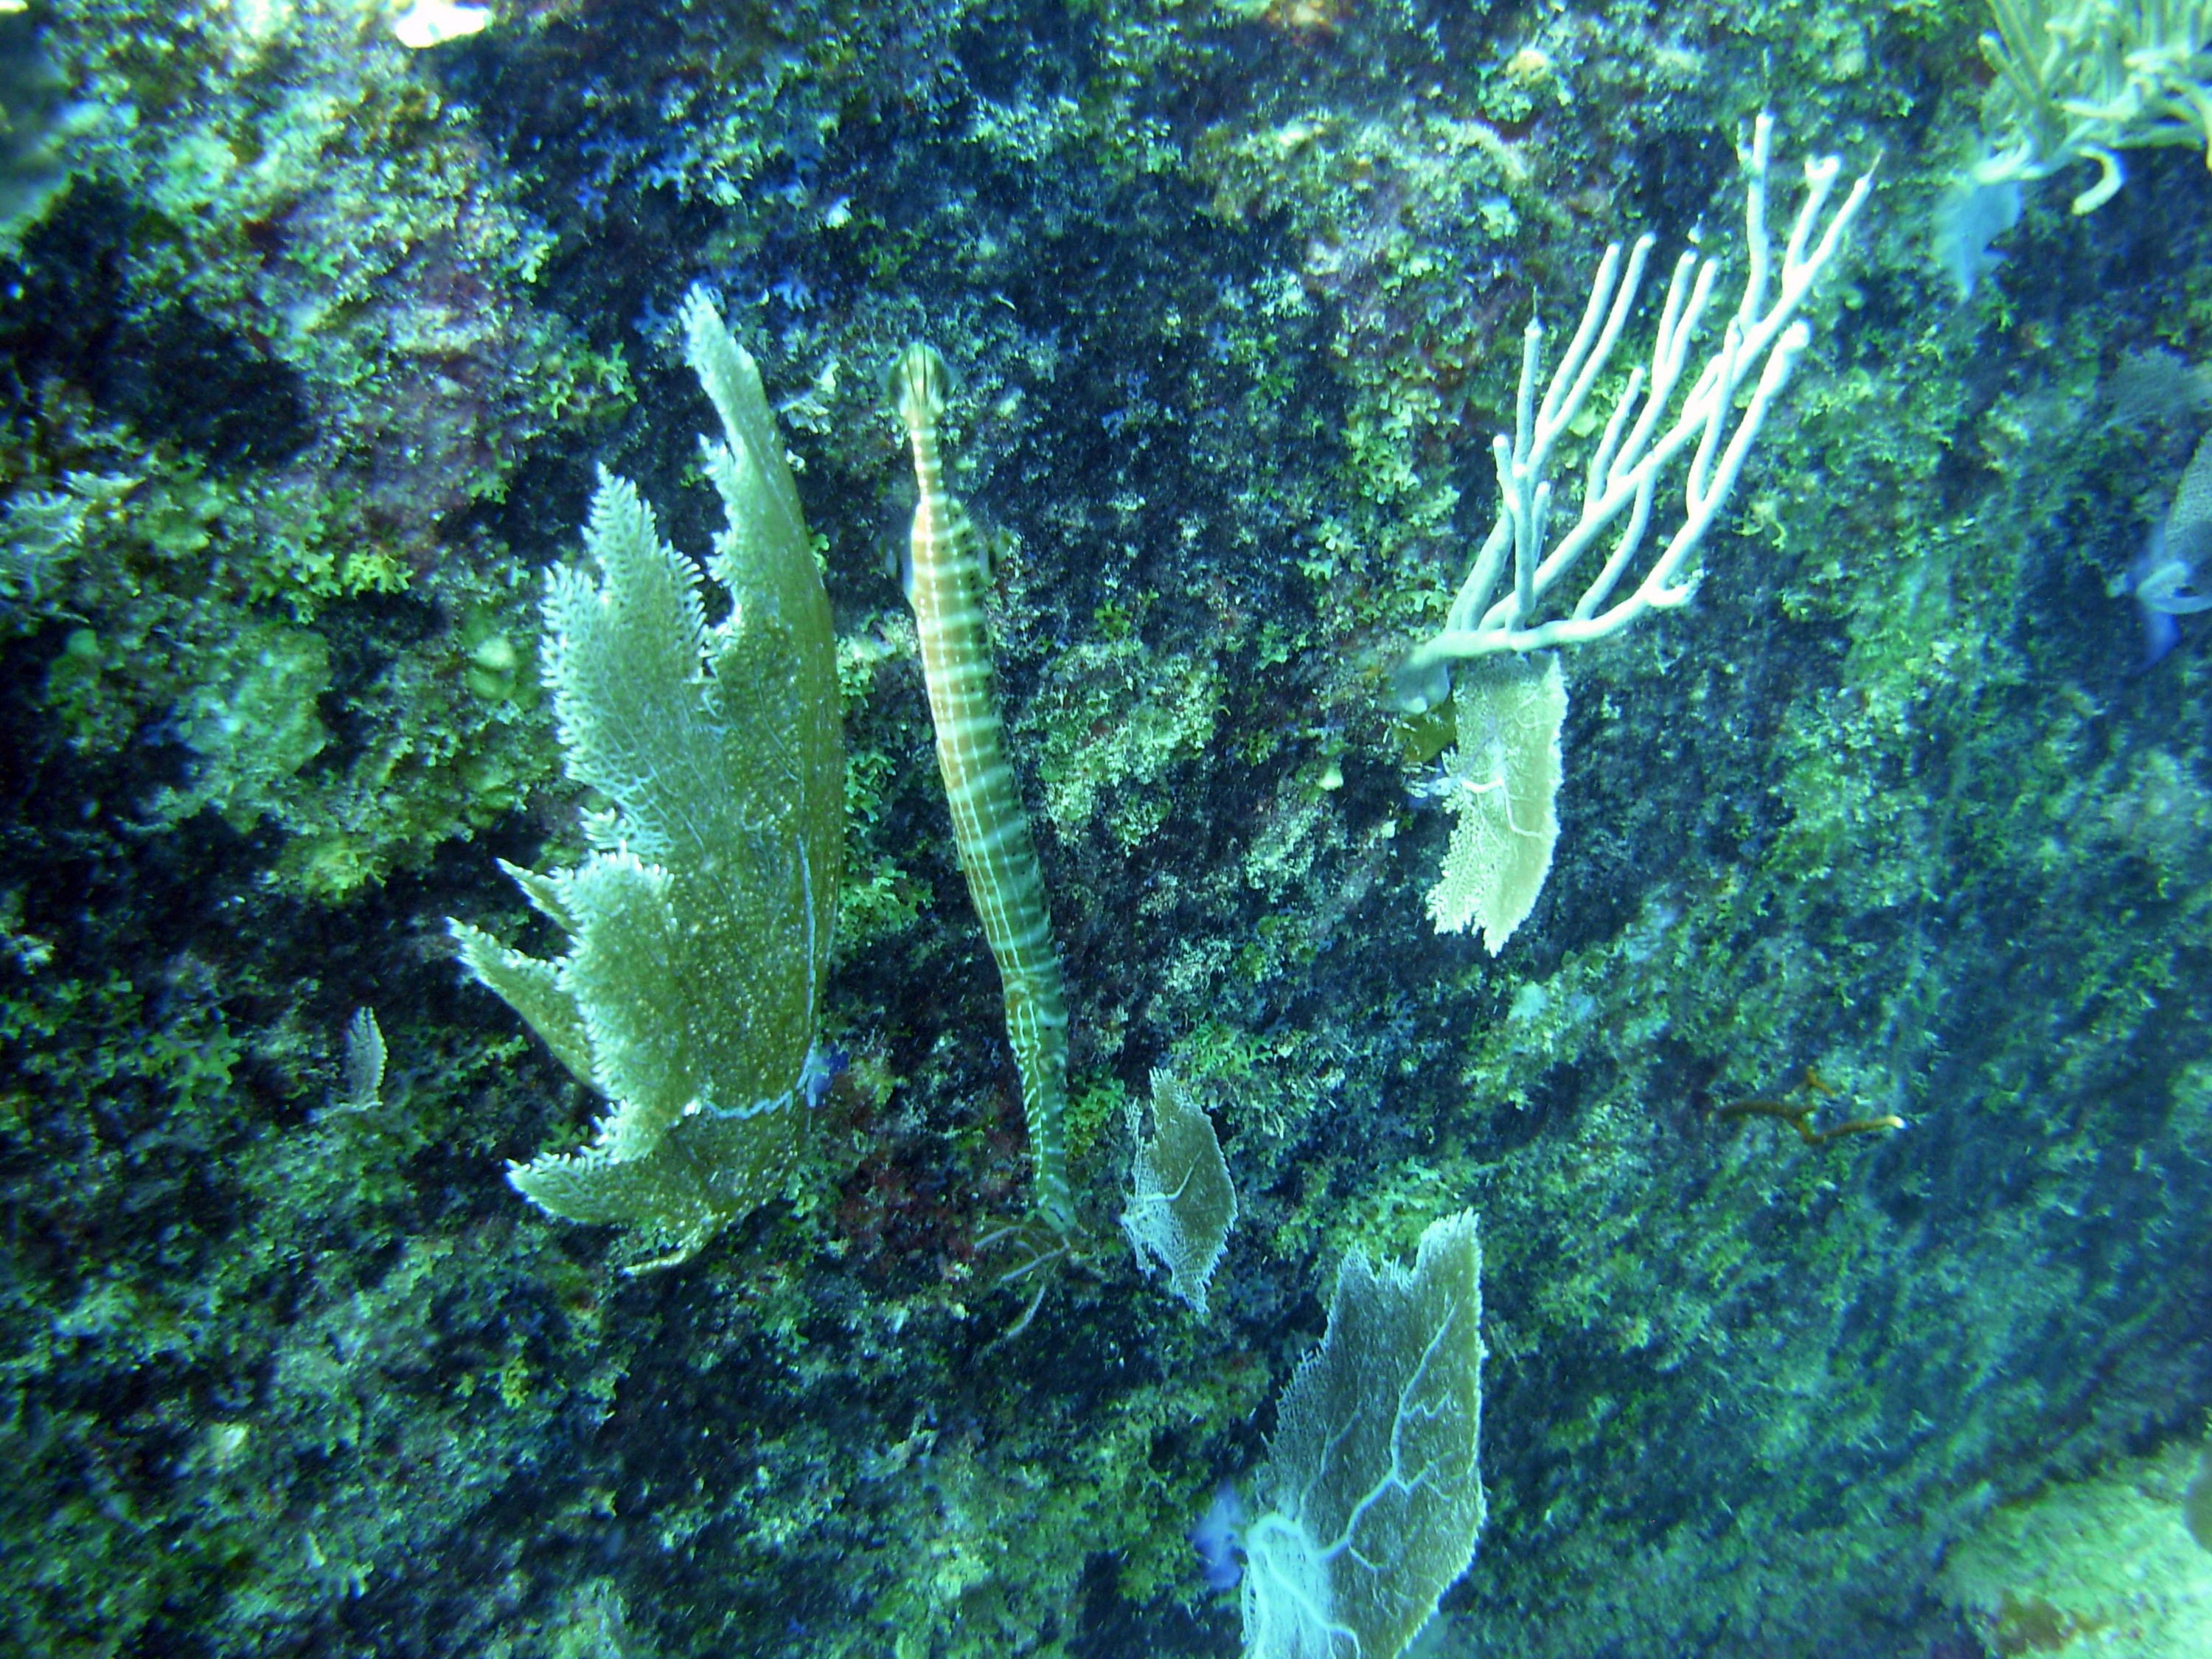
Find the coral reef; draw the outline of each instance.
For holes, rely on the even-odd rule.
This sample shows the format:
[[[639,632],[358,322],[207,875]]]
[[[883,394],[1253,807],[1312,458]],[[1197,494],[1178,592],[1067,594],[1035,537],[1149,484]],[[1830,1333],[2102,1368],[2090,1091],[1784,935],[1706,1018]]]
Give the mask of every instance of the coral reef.
[[[2148,668],[2121,580],[2203,438],[2212,297],[2212,181],[2193,148],[2130,149],[2128,185],[2086,217],[2037,191],[1964,302],[1926,235],[1985,102],[1980,0],[1561,9],[1292,3],[500,3],[480,32],[411,51],[383,5],[32,0],[40,178],[0,255],[0,1178],[7,1184],[0,1647],[48,1654],[1229,1655],[1239,1618],[1187,1540],[1224,1480],[1250,1488],[1340,1261],[1401,1260],[1440,1217],[1482,1213],[1486,1530],[1430,1638],[1452,1655],[1960,1659],[2016,1632],[2104,1617],[2007,1541],[2007,1517],[2195,1448],[2212,1391],[2212,638],[2197,614]],[[532,648],[545,570],[570,562],[599,466],[633,480],[678,549],[719,526],[678,319],[697,282],[763,366],[836,627],[848,883],[820,1006],[821,1089],[785,1195],[735,1217],[678,1272],[631,1279],[618,1237],[548,1220],[501,1177],[605,1107],[454,961],[448,915],[547,959],[562,943],[496,867],[562,868],[589,853]],[[1793,147],[1881,167],[1845,264],[1807,301],[1813,339],[1703,544],[1696,600],[1577,653],[1556,857],[1502,951],[1431,929],[1422,902],[1453,829],[1419,784],[1457,733],[1389,703],[1390,668],[1438,627],[1495,506],[1487,438],[1511,427],[1521,331],[1628,238],[1727,250],[1744,204],[1737,140],[1769,102]],[[925,331],[946,356],[945,483],[975,514],[1006,739],[1067,981],[1067,1176],[1079,1242],[1030,1325],[984,1246],[1030,1199],[1020,1080],[945,819],[915,626],[886,561],[913,509],[881,372]],[[1240,1209],[1196,1321],[1115,1234],[1136,1099],[1164,1068],[1209,1107]],[[1791,1101],[1809,1069],[1827,1090],[1814,1122],[1907,1125],[1812,1140],[1740,1103]],[[360,1008],[386,1048],[375,1109],[361,1100]],[[1987,1580],[1937,1577],[1980,1540]]]

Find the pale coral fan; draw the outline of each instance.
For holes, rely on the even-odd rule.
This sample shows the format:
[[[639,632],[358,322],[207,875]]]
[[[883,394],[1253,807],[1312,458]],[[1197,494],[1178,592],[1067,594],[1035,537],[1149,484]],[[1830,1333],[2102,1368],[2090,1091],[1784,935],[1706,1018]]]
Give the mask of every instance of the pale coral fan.
[[[1464,1211],[1430,1224],[1411,1269],[1351,1252],[1340,1268],[1322,1344],[1301,1364],[1283,1398],[1246,1541],[1243,1607],[1245,1659],[1395,1659],[1432,1614],[1442,1594],[1469,1564],[1486,1511],[1480,1479],[1481,1257],[1475,1215]]]
[[[1463,670],[1455,699],[1459,739],[1438,779],[1425,791],[1448,804],[1456,818],[1443,871],[1427,898],[1428,912],[1440,933],[1478,928],[1493,956],[1531,913],[1548,874],[1559,831],[1555,800],[1564,775],[1561,740],[1568,699],[1558,654],[1549,653],[1538,663],[1491,663]]]
[[[1129,1196],[1121,1223],[1140,1263],[1155,1265],[1169,1273],[1170,1291],[1203,1317],[1207,1310],[1207,1287],[1237,1216],[1237,1200],[1212,1121],[1186,1085],[1167,1070],[1155,1070],[1152,1078],[1152,1133],[1139,1133],[1129,1170]],[[1132,1107],[1133,1128],[1139,1115]]]

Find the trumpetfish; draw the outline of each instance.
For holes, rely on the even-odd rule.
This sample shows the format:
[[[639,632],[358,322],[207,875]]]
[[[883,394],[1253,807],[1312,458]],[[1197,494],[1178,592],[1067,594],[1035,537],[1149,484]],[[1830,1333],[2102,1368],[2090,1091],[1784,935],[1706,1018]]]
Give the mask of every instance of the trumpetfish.
[[[947,370],[934,349],[917,343],[904,350],[893,370],[892,386],[911,448],[918,495],[911,530],[905,589],[915,617],[940,769],[953,822],[958,859],[1000,976],[1009,1038],[1019,1071],[1024,1111],[1034,1166],[1032,1206],[1036,1215],[1062,1241],[1074,1232],[1076,1218],[1066,1168],[1065,1130],[1069,1017],[1042,874],[1023,802],[1006,753],[996,695],[983,598],[987,580],[982,544],[964,509],[945,486],[936,431],[946,399]]]

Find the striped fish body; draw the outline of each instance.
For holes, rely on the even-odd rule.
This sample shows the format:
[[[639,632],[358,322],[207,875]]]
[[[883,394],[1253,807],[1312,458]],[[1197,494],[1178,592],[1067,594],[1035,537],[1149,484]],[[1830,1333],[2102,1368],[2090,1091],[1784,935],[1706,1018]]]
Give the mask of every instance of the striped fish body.
[[[1026,1125],[1035,1165],[1035,1208],[1054,1232],[1066,1236],[1076,1224],[1066,1170],[1064,1134],[1068,1014],[1041,870],[1020,794],[1006,753],[993,678],[981,543],[963,507],[945,486],[935,429],[945,403],[945,372],[941,358],[928,346],[908,347],[894,370],[893,386],[911,447],[918,493],[910,538],[907,592],[915,615],[940,770],[950,805],[959,860],[1001,978],[1009,1038],[1020,1072]]]

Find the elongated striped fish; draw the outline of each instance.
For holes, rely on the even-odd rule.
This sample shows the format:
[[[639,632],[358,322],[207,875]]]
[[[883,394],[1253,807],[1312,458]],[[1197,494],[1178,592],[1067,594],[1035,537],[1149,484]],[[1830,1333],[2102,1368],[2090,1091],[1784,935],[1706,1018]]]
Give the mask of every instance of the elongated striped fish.
[[[1033,1201],[1037,1216],[1064,1238],[1076,1224],[1064,1152],[1068,1015],[1042,875],[1022,800],[1005,751],[983,600],[985,580],[981,543],[967,514],[945,485],[936,434],[947,385],[944,362],[933,349],[918,343],[904,351],[893,372],[892,389],[910,441],[919,495],[913,520],[907,586],[917,623],[939,764],[951,809],[960,863],[1001,977],[1009,1036],[1021,1076],[1024,1115],[1035,1168]]]

